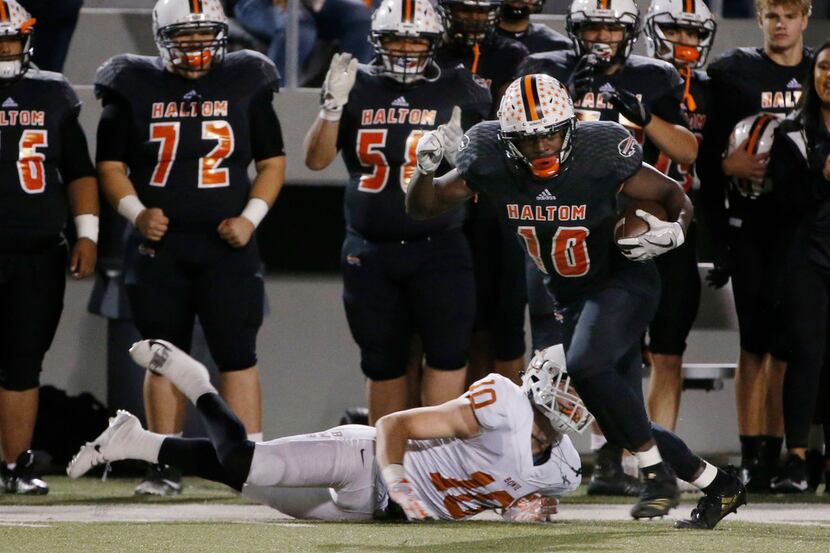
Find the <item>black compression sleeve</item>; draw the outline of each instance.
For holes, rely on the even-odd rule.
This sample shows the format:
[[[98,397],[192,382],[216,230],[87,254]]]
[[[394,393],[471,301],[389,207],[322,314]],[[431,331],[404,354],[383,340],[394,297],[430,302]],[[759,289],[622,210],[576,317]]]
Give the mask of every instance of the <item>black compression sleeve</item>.
[[[284,146],[280,123],[271,100],[273,93],[269,90],[253,100],[250,113],[252,154],[255,161],[285,155]]]
[[[70,115],[64,122],[61,128],[61,152],[60,173],[64,182],[69,183],[79,178],[95,176],[95,169],[91,160],[84,131],[81,127],[76,115]]]
[[[124,102],[110,101],[105,104],[97,130],[97,142],[96,161],[113,161],[128,162],[129,150],[130,120],[130,113],[128,105]]]

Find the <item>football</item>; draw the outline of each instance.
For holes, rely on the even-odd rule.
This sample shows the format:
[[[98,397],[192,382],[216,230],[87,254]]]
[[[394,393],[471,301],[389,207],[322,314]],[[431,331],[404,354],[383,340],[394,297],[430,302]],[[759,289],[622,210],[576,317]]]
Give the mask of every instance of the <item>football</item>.
[[[668,218],[666,211],[658,202],[647,200],[634,200],[629,202],[621,212],[621,217],[617,222],[614,229],[614,241],[624,238],[632,238],[640,236],[649,230],[648,223],[636,215],[636,210],[640,209],[645,211],[664,221]]]

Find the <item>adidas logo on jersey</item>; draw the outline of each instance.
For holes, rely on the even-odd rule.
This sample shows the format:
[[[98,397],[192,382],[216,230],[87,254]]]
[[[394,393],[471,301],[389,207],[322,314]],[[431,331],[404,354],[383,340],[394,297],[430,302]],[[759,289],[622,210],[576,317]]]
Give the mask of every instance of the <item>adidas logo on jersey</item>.
[[[184,95],[183,98],[186,101],[193,101],[201,98],[201,96],[197,91],[193,90],[191,90]]]
[[[604,83],[599,89],[600,92],[607,93],[612,93],[616,92],[616,91],[613,85],[609,83]]]
[[[536,196],[536,200],[545,201],[551,201],[556,200],[556,197],[550,193],[549,189],[544,189],[541,193]]]
[[[401,96],[392,101],[391,105],[393,106],[400,107],[408,107],[409,105],[407,101],[404,96]]]
[[[10,97],[3,101],[2,106],[4,108],[14,108],[19,107],[15,100],[11,97]]]
[[[801,89],[802,86],[800,82],[795,78],[793,78],[787,85],[788,90],[789,89]]]

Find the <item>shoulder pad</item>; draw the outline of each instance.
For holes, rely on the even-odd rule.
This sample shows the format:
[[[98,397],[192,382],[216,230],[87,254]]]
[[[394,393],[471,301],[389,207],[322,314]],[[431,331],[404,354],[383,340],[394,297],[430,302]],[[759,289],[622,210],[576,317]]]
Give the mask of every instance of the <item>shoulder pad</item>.
[[[159,63],[159,59],[155,57],[141,56],[130,54],[121,54],[106,61],[97,69],[95,81],[95,96],[100,99],[107,91],[114,92],[122,92],[122,88],[129,86],[128,82],[130,75],[146,71],[158,71],[162,70]]]
[[[55,72],[42,70],[36,68],[32,68],[22,77],[26,80],[48,83],[49,90],[62,97],[71,108],[77,108],[82,104],[75,91],[63,74]]]
[[[519,414],[522,407],[530,407],[530,403],[519,387],[504,376],[495,373],[491,373],[470,386],[469,390],[462,396],[469,400],[480,426],[487,431],[512,427]]]
[[[266,56],[256,51],[246,49],[228,53],[222,63],[232,69],[243,68],[243,71],[248,71],[259,76],[258,85],[263,88],[269,88],[275,91],[279,91],[279,74],[277,69],[273,62]]]
[[[760,59],[757,49],[753,48],[742,47],[730,49],[723,53],[710,63],[707,68],[707,73],[711,76],[721,74],[725,74],[729,72],[742,67],[745,63],[754,61]]]
[[[495,163],[502,163],[503,153],[498,142],[498,135],[499,123],[495,121],[483,121],[470,128],[463,137],[456,160],[456,167],[460,176],[466,180],[475,180],[486,175],[490,166]]]

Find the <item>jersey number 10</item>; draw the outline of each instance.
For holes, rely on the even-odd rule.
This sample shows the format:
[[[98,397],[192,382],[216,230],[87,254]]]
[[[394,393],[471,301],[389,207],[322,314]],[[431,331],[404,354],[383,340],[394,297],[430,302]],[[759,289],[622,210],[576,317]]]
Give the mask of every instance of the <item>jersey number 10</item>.
[[[559,227],[553,238],[551,248],[551,256],[553,268],[562,277],[570,278],[583,276],[589,272],[590,264],[586,241],[590,231],[585,227]],[[541,248],[534,226],[519,226],[516,232],[523,238],[528,254],[533,260],[538,269],[545,274],[549,274],[541,255]]]
[[[235,144],[233,131],[229,123],[223,120],[202,121],[201,136],[203,140],[209,140],[216,141],[216,145],[206,156],[199,158],[198,183],[198,188],[216,188],[229,186],[229,172],[227,168],[219,168],[220,164],[233,153]],[[180,122],[165,122],[150,124],[150,142],[159,142],[157,163],[153,171],[149,184],[156,187],[165,187],[174,162],[175,162],[179,145],[180,129]]]

